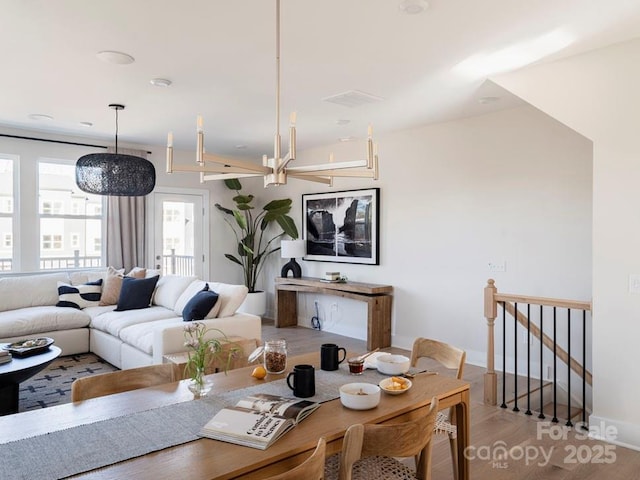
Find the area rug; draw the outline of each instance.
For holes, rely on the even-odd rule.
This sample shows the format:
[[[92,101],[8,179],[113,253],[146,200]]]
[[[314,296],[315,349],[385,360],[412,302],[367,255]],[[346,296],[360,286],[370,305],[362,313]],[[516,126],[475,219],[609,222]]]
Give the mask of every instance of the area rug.
[[[19,395],[19,412],[43,408],[71,402],[71,384],[75,379],[101,373],[111,372],[118,369],[93,353],[82,354],[60,357],[52,362],[49,366],[30,379],[20,384]]]

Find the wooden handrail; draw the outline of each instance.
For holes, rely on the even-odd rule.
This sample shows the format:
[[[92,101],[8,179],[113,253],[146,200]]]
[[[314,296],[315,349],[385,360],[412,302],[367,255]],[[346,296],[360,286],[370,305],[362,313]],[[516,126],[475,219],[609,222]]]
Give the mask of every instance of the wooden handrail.
[[[550,307],[563,308],[591,311],[591,302],[552,298],[498,293],[494,279],[488,279],[484,292],[484,315],[487,321],[488,330],[487,347],[487,370],[484,377],[484,400],[487,405],[497,405],[497,377],[494,364],[495,358],[494,325],[498,310],[498,303],[504,303],[506,311],[513,317],[515,315],[519,323],[526,327],[528,322],[526,315],[518,311],[516,316],[514,303],[541,305]],[[556,345],[556,355],[578,375],[584,375],[588,384],[592,385],[592,375],[578,362]],[[553,340],[541,331],[537,326],[532,324],[530,333],[543,342],[546,347],[553,350]]]
[[[502,302],[525,303],[525,304],[540,305],[552,307],[576,309],[582,310],[591,311],[591,302],[562,299],[551,298],[520,295],[508,294],[500,294],[496,293],[493,298],[496,303]]]

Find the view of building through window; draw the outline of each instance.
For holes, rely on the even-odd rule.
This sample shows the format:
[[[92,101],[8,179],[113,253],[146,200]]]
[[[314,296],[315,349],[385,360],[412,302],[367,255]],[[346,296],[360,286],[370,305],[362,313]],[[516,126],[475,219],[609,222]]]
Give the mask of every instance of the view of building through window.
[[[8,271],[12,270],[13,260],[13,234],[14,190],[13,186],[14,178],[14,160],[0,157],[0,237],[2,241],[0,244],[0,271]]]
[[[75,183],[75,165],[41,160],[38,165],[40,244],[40,269],[49,269],[102,266],[102,207],[103,197],[87,194],[79,190]]]

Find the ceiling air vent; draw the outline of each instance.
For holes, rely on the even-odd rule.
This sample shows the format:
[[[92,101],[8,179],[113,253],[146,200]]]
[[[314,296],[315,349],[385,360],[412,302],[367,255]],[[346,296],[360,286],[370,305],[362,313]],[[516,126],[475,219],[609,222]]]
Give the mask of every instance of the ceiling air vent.
[[[352,90],[324,98],[324,101],[341,105],[352,108],[367,104],[379,102],[383,100],[383,98],[356,90]]]

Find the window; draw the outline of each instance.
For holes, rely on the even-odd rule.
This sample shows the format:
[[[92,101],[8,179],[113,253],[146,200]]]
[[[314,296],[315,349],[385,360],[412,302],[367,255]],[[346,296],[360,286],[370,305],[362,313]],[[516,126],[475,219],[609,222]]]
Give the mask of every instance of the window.
[[[10,214],[13,213],[13,199],[9,197],[4,197],[0,198],[0,213],[6,213]]]
[[[177,208],[165,207],[164,212],[164,222],[175,222],[180,221],[180,220],[182,216],[182,212],[178,209]]]
[[[42,250],[62,250],[62,235],[42,235]]]
[[[177,254],[181,244],[180,238],[174,237],[165,237],[164,242],[164,248],[165,254],[170,254],[172,249],[176,250],[175,254],[176,252]]]
[[[0,154],[0,238],[3,240],[0,244],[0,271],[9,271],[13,270],[15,261],[14,257],[16,253],[13,247],[14,229],[17,221],[14,209],[15,202],[14,197],[15,193],[14,184],[16,180],[15,169],[17,162],[12,156],[4,156]]]
[[[89,194],[79,191],[75,183],[75,167],[73,163],[60,160],[40,159],[38,165],[38,175],[40,215],[39,223],[41,239],[40,260],[40,269],[79,268],[102,266],[102,248],[102,213],[103,197]]]
[[[43,200],[41,203],[41,214],[56,214],[58,215],[63,213],[63,205],[61,201],[57,201]]]

